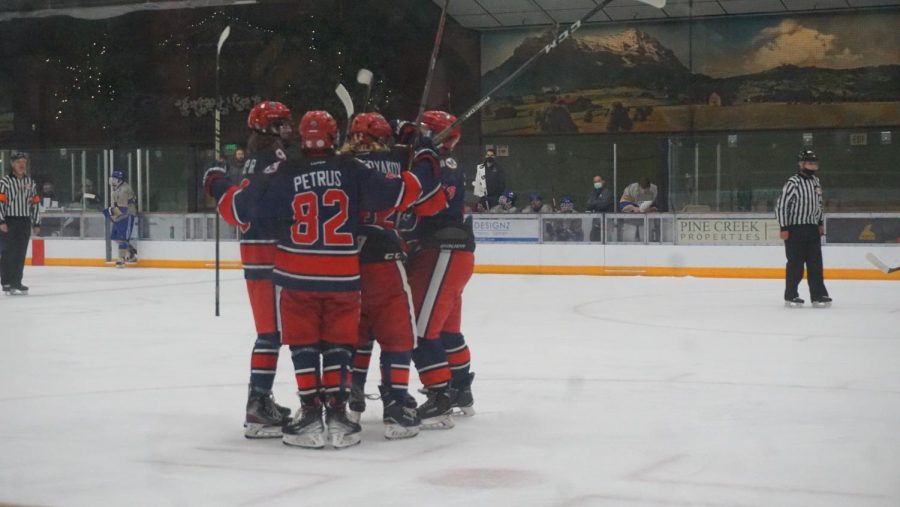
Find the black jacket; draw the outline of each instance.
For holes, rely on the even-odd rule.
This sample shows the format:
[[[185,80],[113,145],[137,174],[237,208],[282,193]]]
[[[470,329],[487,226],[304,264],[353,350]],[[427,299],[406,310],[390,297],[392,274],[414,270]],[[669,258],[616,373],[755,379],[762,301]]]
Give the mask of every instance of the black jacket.
[[[593,190],[587,202],[586,209],[589,212],[599,213],[614,212],[614,197],[612,191],[609,187],[603,187],[603,188]]]
[[[486,168],[485,174],[486,188],[486,196],[500,196],[506,189],[506,185],[505,174],[502,168],[494,162],[493,166]]]

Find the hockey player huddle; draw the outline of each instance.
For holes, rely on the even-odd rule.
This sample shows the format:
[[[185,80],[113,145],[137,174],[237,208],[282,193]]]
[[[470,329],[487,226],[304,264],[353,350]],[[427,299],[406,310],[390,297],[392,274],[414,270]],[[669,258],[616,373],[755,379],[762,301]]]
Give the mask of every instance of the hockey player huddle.
[[[386,439],[414,438],[421,429],[452,429],[452,413],[474,415],[469,351],[460,330],[462,292],[474,268],[474,235],[463,215],[464,176],[449,155],[461,136],[457,126],[435,147],[430,137],[447,129],[456,118],[442,111],[426,111],[419,132],[413,122],[397,122],[392,126],[379,113],[362,113],[353,118],[347,143],[337,147],[338,127],[328,111],[310,111],[303,115],[295,135],[290,109],[278,102],[264,101],[253,108],[248,117],[250,153],[240,182],[229,181],[225,168],[215,163],[204,175],[204,189],[216,199],[222,218],[242,230],[240,249],[257,335],[251,358],[251,372],[245,423],[246,438],[282,438],[284,444],[306,448],[347,447],[360,443],[360,417],[366,406],[365,384],[374,342],[380,344],[380,390]],[[271,393],[281,344],[289,346],[301,406],[295,413],[275,403]],[[420,405],[408,390],[411,364],[415,365],[426,398]],[[303,158],[288,159],[283,148],[298,137]]]

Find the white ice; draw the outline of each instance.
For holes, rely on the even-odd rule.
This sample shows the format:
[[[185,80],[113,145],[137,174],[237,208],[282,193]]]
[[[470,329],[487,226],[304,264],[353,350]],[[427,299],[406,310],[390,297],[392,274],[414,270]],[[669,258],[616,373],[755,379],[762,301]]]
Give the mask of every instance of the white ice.
[[[240,271],[223,271],[221,318],[213,317],[213,271],[201,270],[124,269],[28,267],[25,277],[31,296],[0,298],[0,504],[83,505],[500,506],[898,506],[900,497],[900,282],[827,281],[835,303],[831,309],[784,309],[781,281],[675,278],[476,275],[465,292],[464,329],[474,357],[476,417],[457,420],[454,430],[426,432],[408,441],[384,441],[378,401],[364,415],[363,444],[351,449],[311,451],[284,446],[279,440],[244,440],[242,427],[253,327]],[[275,391],[278,401],[297,407],[289,355],[282,351]],[[372,372],[367,390],[374,393],[378,374]]]

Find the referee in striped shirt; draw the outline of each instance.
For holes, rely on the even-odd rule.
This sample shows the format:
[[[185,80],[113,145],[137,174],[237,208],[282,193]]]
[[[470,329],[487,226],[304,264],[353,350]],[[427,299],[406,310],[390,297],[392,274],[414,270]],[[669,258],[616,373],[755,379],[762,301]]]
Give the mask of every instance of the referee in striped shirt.
[[[14,153],[11,158],[12,166],[12,173],[0,179],[0,234],[3,238],[2,257],[0,261],[0,282],[5,293],[25,294],[29,289],[21,283],[28,243],[32,230],[36,236],[40,232],[39,221],[39,197],[37,188],[33,180],[25,174],[28,161],[27,155],[23,153]]]
[[[813,305],[831,303],[824,283],[821,238],[824,234],[822,189],[816,174],[818,167],[818,158],[812,150],[802,150],[798,156],[799,172],[788,179],[776,204],[776,217],[780,227],[780,237],[784,240],[787,260],[786,271],[786,284],[784,298],[787,303],[801,305],[805,302],[799,297],[798,286],[803,277],[805,263],[807,272],[810,295]]]

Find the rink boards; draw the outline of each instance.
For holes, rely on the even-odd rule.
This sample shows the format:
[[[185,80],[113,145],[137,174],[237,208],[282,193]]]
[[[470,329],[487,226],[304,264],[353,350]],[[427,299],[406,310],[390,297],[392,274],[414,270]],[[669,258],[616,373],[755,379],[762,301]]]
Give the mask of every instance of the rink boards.
[[[657,244],[646,245],[616,244],[526,244],[478,243],[476,254],[476,273],[600,275],[611,276],[685,276],[727,278],[783,278],[785,260],[783,247],[770,245],[751,246],[743,245],[679,245]],[[871,251],[891,266],[900,265],[900,245],[827,245],[823,247],[826,277],[836,279],[900,280],[900,272],[889,275],[876,270],[864,256]],[[213,268],[215,259],[215,243],[210,241],[142,241],[137,243],[141,267],[192,268]],[[28,262],[34,265],[73,266],[98,266],[113,265],[105,260],[106,245],[104,240],[34,239],[28,253]],[[238,244],[234,241],[220,242],[221,266],[226,269],[240,269]],[[32,250],[38,254],[32,263]]]

